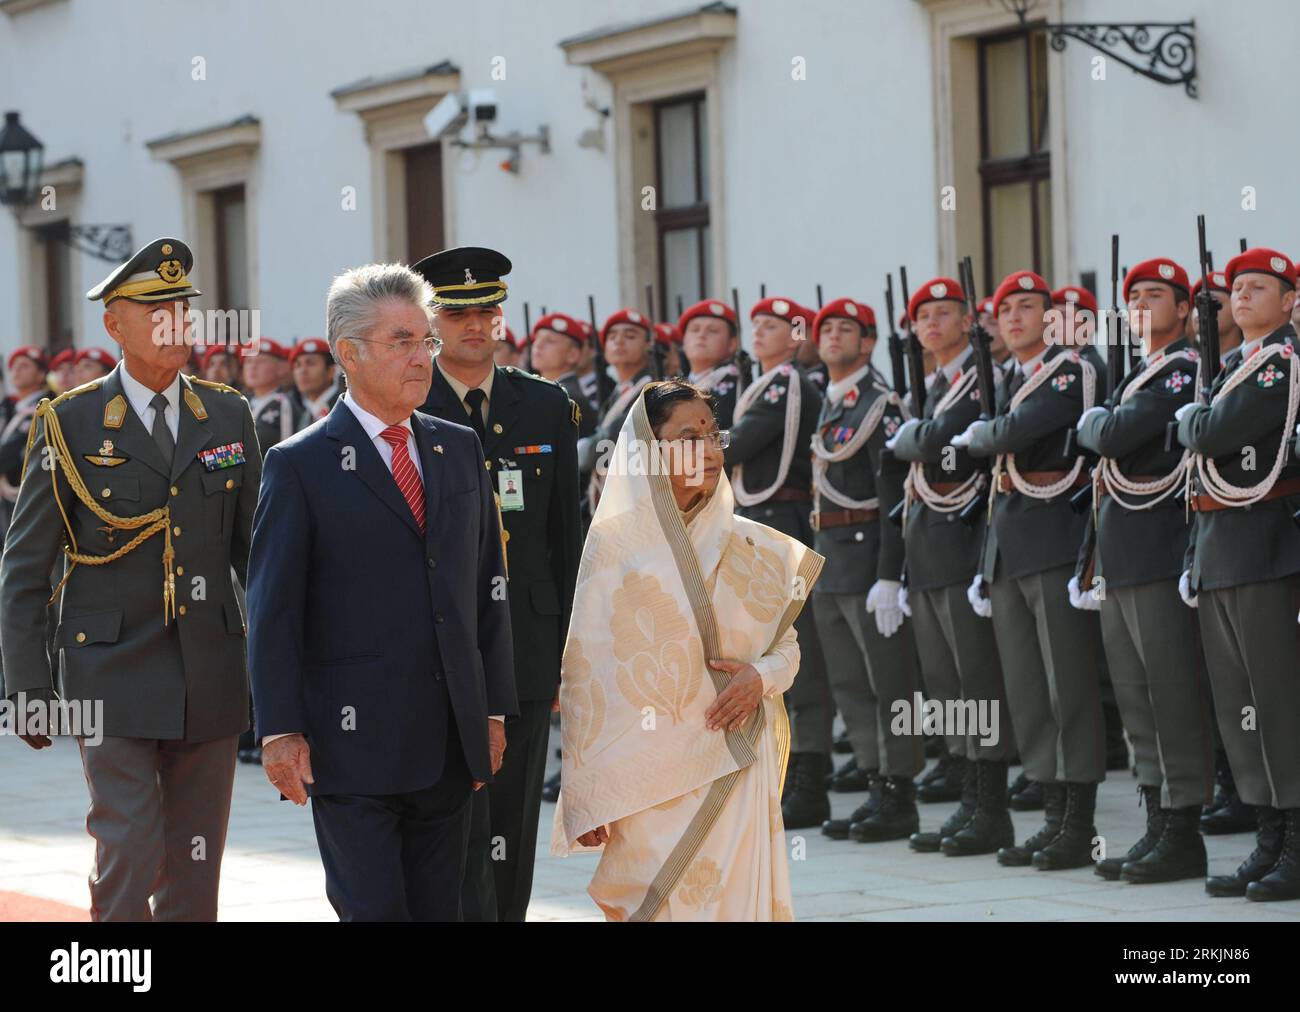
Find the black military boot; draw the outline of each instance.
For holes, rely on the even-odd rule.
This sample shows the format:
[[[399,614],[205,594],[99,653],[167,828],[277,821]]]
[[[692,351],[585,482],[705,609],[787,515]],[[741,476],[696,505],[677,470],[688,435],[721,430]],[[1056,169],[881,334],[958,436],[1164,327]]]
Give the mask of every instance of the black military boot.
[[[825,779],[830,763],[828,756],[818,753],[798,753],[799,758],[790,777],[786,794],[782,802],[782,813],[785,829],[798,829],[819,826],[830,817],[830,804],[825,785]]]
[[[831,839],[840,840],[848,839],[850,826],[855,822],[864,821],[877,811],[881,801],[882,781],[877,772],[872,771],[870,775],[871,783],[867,799],[855,809],[847,819],[828,819],[822,823],[822,833]]]
[[[1060,833],[1065,807],[1066,794],[1064,783],[1042,784],[1044,803],[1045,821],[1043,826],[1020,845],[1010,845],[997,850],[997,860],[1000,865],[1016,867],[1030,865],[1035,851],[1040,850],[1052,841]]]
[[[1007,793],[1008,763],[996,760],[976,760],[970,764],[976,768],[977,794],[976,809],[971,819],[959,831],[942,839],[941,850],[948,856],[965,856],[998,853],[1014,846],[1014,830],[1007,806]]]
[[[907,838],[919,828],[919,818],[915,798],[915,786],[910,777],[886,776],[882,785],[881,803],[877,811],[863,821],[852,823],[849,832],[850,839],[856,842],[878,842]]]
[[[970,821],[976,810],[978,795],[976,767],[975,762],[966,762],[964,772],[962,797],[959,805],[937,831],[928,832],[918,831],[909,838],[909,845],[912,850],[923,853],[938,852],[944,838],[953,835]]]
[[[965,769],[967,761],[964,757],[944,754],[937,763],[920,781],[916,786],[916,796],[919,801],[929,803],[961,800]]]
[[[1042,810],[1045,806],[1043,785],[1038,782],[1030,780],[1022,771],[1010,788],[1008,793],[1010,809],[1018,811],[1029,811]]]
[[[1159,839],[1164,826],[1164,813],[1160,806],[1161,788],[1148,786],[1139,786],[1140,802],[1146,809],[1146,825],[1144,834],[1123,856],[1106,858],[1096,863],[1094,872],[1099,876],[1110,881],[1119,881],[1123,863],[1140,860],[1153,849]]]
[[[862,770],[854,759],[847,764],[834,774],[829,785],[830,790],[839,793],[851,793],[870,790],[872,777],[876,775],[876,770]]]
[[[833,753],[838,754],[850,754],[854,751],[846,730],[834,739],[832,749]]]
[[[1143,857],[1137,860],[1125,862],[1121,870],[1121,879],[1131,883],[1167,882],[1204,877],[1207,870],[1207,856],[1203,838],[1199,830],[1199,804],[1171,809],[1163,809],[1164,825],[1160,836],[1154,847]]]
[[[1066,806],[1060,833],[1048,844],[1033,854],[1032,863],[1037,869],[1050,871],[1081,867],[1093,864],[1092,852],[1097,832],[1094,824],[1097,783],[1066,783]]]
[[[791,790],[794,779],[794,771],[797,766],[801,753],[791,752],[788,757],[784,778],[782,783],[781,798],[783,803]]]
[[[561,773],[558,771],[545,781],[542,790],[541,797],[544,802],[553,804],[558,800],[561,784]]]
[[[1300,808],[1282,809],[1283,829],[1283,843],[1280,856],[1270,871],[1260,879],[1249,883],[1246,892],[1247,899],[1254,901],[1272,901],[1300,899]]]
[[[1206,892],[1213,896],[1226,897],[1241,897],[1247,894],[1248,885],[1263,878],[1270,872],[1281,856],[1284,838],[1284,823],[1282,811],[1266,806],[1257,806],[1256,811],[1258,824],[1257,835],[1257,846],[1232,875],[1208,877],[1206,881]]]
[[[1222,835],[1241,832],[1254,831],[1258,828],[1255,809],[1242,801],[1236,789],[1234,779],[1225,752],[1219,750],[1215,755],[1216,795],[1200,816],[1201,831],[1207,835]]]

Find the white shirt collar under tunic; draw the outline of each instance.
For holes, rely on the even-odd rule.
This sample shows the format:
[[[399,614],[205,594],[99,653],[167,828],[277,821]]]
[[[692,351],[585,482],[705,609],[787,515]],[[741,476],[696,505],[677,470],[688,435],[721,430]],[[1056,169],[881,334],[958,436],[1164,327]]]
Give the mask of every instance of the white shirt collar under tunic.
[[[389,427],[387,423],[360,406],[352,397],[350,392],[345,391],[340,398],[352,412],[375,447],[388,470],[392,473],[392,447],[380,434]],[[410,417],[399,424],[408,431],[407,449],[411,459],[422,480],[423,476],[422,463],[415,443]]]
[[[131,375],[124,361],[120,368],[120,378],[124,394],[147,431],[151,432],[154,420],[154,409],[151,403],[157,392],[142,384]],[[174,439],[178,436],[181,379],[178,372],[168,388],[161,392],[167,401],[167,407],[164,413],[164,419]]]

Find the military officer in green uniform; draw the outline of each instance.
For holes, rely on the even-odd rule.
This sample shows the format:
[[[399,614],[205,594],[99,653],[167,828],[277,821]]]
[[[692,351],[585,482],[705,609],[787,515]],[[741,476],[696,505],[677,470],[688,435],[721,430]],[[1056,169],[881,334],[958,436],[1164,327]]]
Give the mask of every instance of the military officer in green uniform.
[[[104,328],[123,351],[122,361],[108,376],[72,390],[39,408],[0,574],[0,633],[6,694],[59,698],[76,707],[102,706],[102,741],[78,738],[91,803],[86,828],[97,843],[90,885],[92,918],[104,920],[215,920],[238,737],[249,721],[245,629],[230,575],[246,576],[251,524],[260,477],[260,457],[249,406],[235,390],[179,375],[190,354],[188,300],[199,294],[188,279],[194,258],[178,238],[152,241],[87,294],[105,303]],[[45,623],[53,567],[63,555],[56,592],[58,677],[46,652]],[[32,735],[27,744],[42,748],[49,738]]]
[[[853,748],[857,768],[872,777],[873,795],[847,820],[824,820],[822,831],[833,838],[870,842],[904,838],[918,827],[914,777],[924,767],[923,743],[918,736],[890,733],[894,705],[901,700],[910,707],[920,686],[911,626],[906,624],[900,601],[904,548],[900,529],[886,519],[902,498],[905,469],[883,448],[904,420],[898,397],[871,368],[870,358],[876,342],[875,317],[869,305],[845,297],[826,303],[808,329],[828,370],[829,385],[811,443],[814,547],[827,561],[813,595],[813,610],[831,690]],[[759,302],[753,314],[781,313],[785,300]]]
[[[1079,445],[1099,455],[1093,485],[1095,537],[1089,538],[1069,592],[1077,608],[1099,608],[1103,642],[1123,723],[1134,746],[1147,832],[1125,853],[1103,858],[1095,868],[1102,877],[1133,882],[1153,882],[1205,877],[1206,853],[1198,824],[1202,806],[1209,798],[1211,763],[1210,712],[1202,685],[1194,617],[1177,598],[1177,584],[1189,536],[1181,493],[1186,471],[1182,446],[1167,447],[1167,431],[1176,410],[1193,399],[1200,370],[1199,357],[1184,336],[1190,294],[1186,270],[1166,257],[1139,262],[1125,277],[1123,290],[1134,334],[1141,338],[1143,356],[1117,386],[1107,405],[1090,408],[1077,422]]]
[[[1243,343],[1214,380],[1210,404],[1192,403],[1177,409],[1179,442],[1192,451],[1194,531],[1180,590],[1187,604],[1197,608],[1219,726],[1242,800],[1258,808],[1258,847],[1233,874],[1209,877],[1206,890],[1216,896],[1242,896],[1261,901],[1300,898],[1300,681],[1297,677],[1297,616],[1300,611],[1300,534],[1293,517],[1300,504],[1300,466],[1291,450],[1300,402],[1300,346],[1289,319],[1296,297],[1297,270],[1288,257],[1271,249],[1253,248],[1229,261],[1224,270],[1230,287],[1233,316],[1243,334]]]
[[[761,366],[761,376],[737,398],[725,464],[729,469],[738,512],[813,546],[813,535],[809,515],[812,505],[811,440],[820,411],[820,397],[816,388],[793,362],[799,342],[792,318],[797,304],[785,298],[786,313],[754,313],[754,352]],[[786,828],[816,827],[830,816],[825,779],[830,770],[832,704],[824,660],[812,610],[806,607],[795,622],[801,653],[800,674],[784,699],[792,715],[792,740],[785,794],[781,805]],[[689,320],[686,327],[688,356],[691,352]],[[726,318],[726,313],[705,309],[711,315]]]
[[[505,721],[507,745],[501,768],[490,786],[475,793],[462,906],[466,920],[524,921],[530,897],[551,711],[558,698],[560,663],[569,621],[581,545],[577,456],[580,409],[557,384],[518,369],[494,365],[495,334],[504,327],[502,309],[511,262],[498,251],[464,246],[430,255],[413,267],[434,286],[435,330],[443,342],[423,412],[472,427],[478,434],[499,501],[505,537],[507,579],[520,714]]]
[[[1007,805],[1008,762],[1016,752],[999,655],[991,623],[971,610],[965,592],[979,568],[987,512],[980,508],[973,523],[963,522],[963,514],[987,494],[986,475],[965,450],[950,447],[949,442],[979,417],[980,407],[973,352],[966,337],[972,325],[961,284],[943,276],[921,285],[911,296],[907,314],[923,347],[934,355],[937,367],[928,386],[923,419],[908,419],[887,446],[908,465],[905,535],[909,602],[924,681],[930,698],[942,702],[955,699],[987,708],[994,733],[986,737],[978,726],[945,729],[950,754],[960,757],[963,775],[961,803],[937,832],[918,832],[911,837],[910,846],[920,852],[942,851],[951,856],[993,853],[1015,841]],[[980,711],[963,710],[968,720]]]
[[[1070,452],[1069,436],[1083,410],[1094,405],[1100,380],[1092,363],[1062,345],[1045,343],[1046,321],[1052,305],[1048,283],[1033,271],[1018,271],[1005,278],[993,297],[1000,333],[1016,361],[1003,382],[997,418],[975,421],[949,445],[968,448],[973,456],[993,459],[991,520],[982,572],[971,592],[977,597],[987,591],[1015,736],[1027,775],[1044,786],[1045,824],[1020,845],[1000,848],[998,862],[1055,870],[1092,864],[1096,787],[1104,777],[1104,744],[1100,689],[1100,630],[1096,614],[1072,609],[1067,593],[1086,519],[1071,507],[1071,495],[1089,482],[1082,457]]]

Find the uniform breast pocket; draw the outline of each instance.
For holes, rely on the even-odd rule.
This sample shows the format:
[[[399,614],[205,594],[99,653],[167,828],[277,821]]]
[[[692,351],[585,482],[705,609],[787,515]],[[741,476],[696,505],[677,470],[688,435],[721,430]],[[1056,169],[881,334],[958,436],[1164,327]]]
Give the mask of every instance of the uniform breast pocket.
[[[211,544],[224,544],[231,535],[237,503],[243,484],[243,466],[238,466],[202,473],[201,478],[204,500],[205,533]]]

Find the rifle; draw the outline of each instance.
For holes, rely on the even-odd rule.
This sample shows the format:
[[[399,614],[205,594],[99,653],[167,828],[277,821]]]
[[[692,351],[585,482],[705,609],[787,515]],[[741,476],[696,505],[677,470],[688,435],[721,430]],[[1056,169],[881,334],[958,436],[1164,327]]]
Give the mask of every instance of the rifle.
[[[531,336],[531,332],[530,309],[529,304],[526,300],[523,304],[523,310],[525,331],[526,335]]]
[[[589,295],[588,299],[589,321],[592,328],[590,339],[594,354],[593,362],[596,372],[598,397],[601,405],[605,404],[608,399],[613,393],[615,386],[613,379],[609,376],[604,356],[597,322],[593,296]]]
[[[901,397],[906,394],[906,380],[903,344],[896,330],[892,278],[892,274],[887,274],[887,286],[885,294],[886,310],[889,322],[888,348],[891,365],[892,381],[895,392]]]
[[[1240,253],[1245,253],[1248,248],[1247,238],[1243,237],[1239,239],[1240,249]]]
[[[1112,234],[1111,279],[1112,292],[1111,307],[1106,330],[1107,347],[1106,352],[1107,373],[1103,400],[1109,404],[1123,376],[1127,374],[1128,352],[1127,342],[1123,342],[1119,324],[1120,312],[1118,300],[1119,268],[1119,234]],[[1072,496],[1071,505],[1075,512],[1082,512],[1093,500],[1092,486],[1085,486]],[[1171,435],[1167,430],[1166,439],[1167,444]]]
[[[653,371],[655,379],[665,379],[665,351],[658,340],[654,332],[654,292],[652,283],[646,283],[645,288],[646,306],[651,342],[651,353],[653,361]]]
[[[959,279],[967,301],[967,307],[972,319],[972,325],[968,336],[975,368],[980,408],[979,420],[990,422],[997,414],[994,361],[991,350],[992,338],[980,324],[974,284],[972,259],[967,255],[959,265]],[[978,496],[961,511],[960,517],[963,523],[971,526],[978,520],[981,510],[988,508],[991,500],[985,501]],[[977,466],[987,474],[991,473],[991,462],[985,458],[977,461]]]
[[[823,292],[821,283],[816,283],[816,293],[817,307],[819,312],[823,307]]]
[[[743,339],[741,335],[741,317],[738,289],[734,286],[731,291],[733,307],[736,318],[736,327],[738,344],[734,359],[738,372],[736,394],[737,400],[752,381],[753,367],[753,359],[743,347]]]
[[[909,334],[906,349],[912,417],[919,419],[923,418],[926,394],[924,356],[922,347],[909,318],[908,329]],[[906,267],[900,265],[900,283],[904,308],[910,304]],[[890,319],[891,331],[894,326],[893,312],[890,308]]]
[[[1211,270],[1205,235],[1205,217],[1202,213],[1197,219],[1199,251],[1202,281],[1197,297],[1198,327],[1198,339],[1202,364],[1202,387],[1198,394],[1198,403],[1209,406],[1213,383],[1219,372],[1221,352],[1218,328],[1218,303],[1212,298],[1209,274]],[[1241,238],[1242,252],[1246,250],[1246,240]]]

